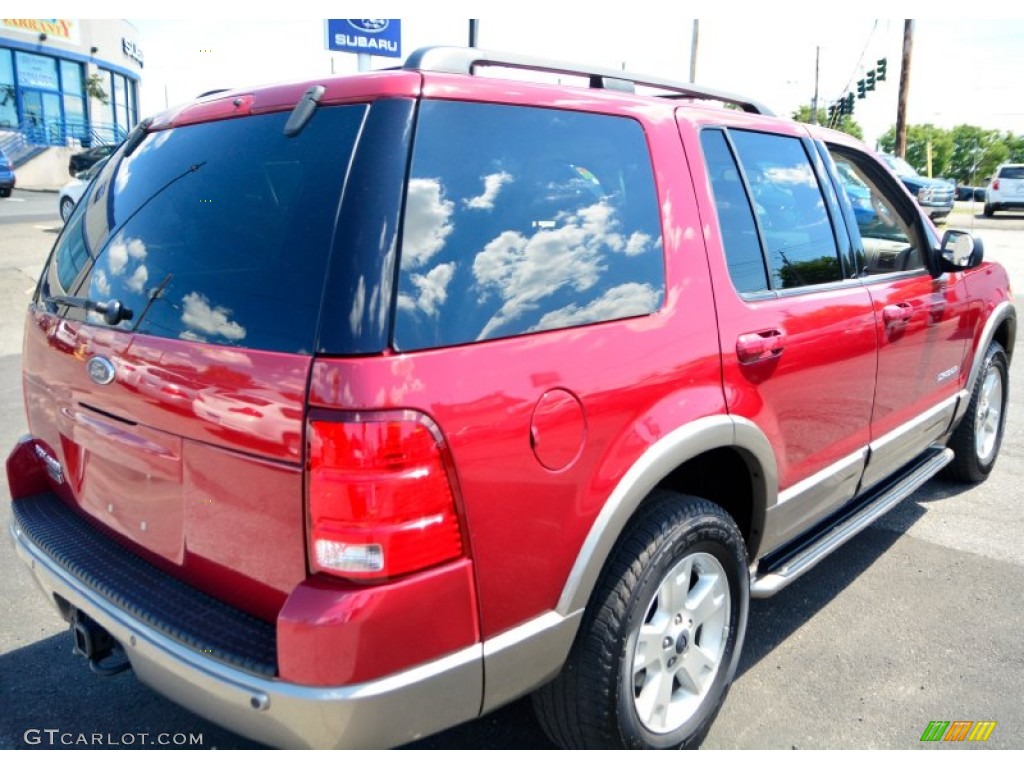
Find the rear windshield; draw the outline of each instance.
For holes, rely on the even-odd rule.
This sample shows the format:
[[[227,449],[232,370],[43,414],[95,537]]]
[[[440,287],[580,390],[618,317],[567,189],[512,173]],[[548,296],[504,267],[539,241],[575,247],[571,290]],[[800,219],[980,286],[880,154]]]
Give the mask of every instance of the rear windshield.
[[[1024,165],[1020,165],[1016,166],[1010,166],[1002,168],[999,173],[999,178],[1018,180],[1024,179]]]
[[[180,127],[149,134],[129,158],[116,153],[90,188],[88,203],[79,206],[59,239],[41,283],[41,298],[58,295],[85,297],[97,302],[118,300],[133,313],[117,327],[157,336],[275,351],[308,353],[313,349],[325,271],[344,178],[366,109],[364,105],[321,108],[296,138],[283,136],[287,112]],[[98,313],[49,303],[72,318],[99,325],[106,323]]]

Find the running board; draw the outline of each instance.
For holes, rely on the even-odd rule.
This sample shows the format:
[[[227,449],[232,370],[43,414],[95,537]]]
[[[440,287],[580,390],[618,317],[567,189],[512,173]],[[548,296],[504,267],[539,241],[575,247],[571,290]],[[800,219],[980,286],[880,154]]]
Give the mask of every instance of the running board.
[[[754,599],[771,597],[805,573],[828,555],[910,495],[936,474],[953,459],[953,451],[948,448],[935,448],[895,478],[832,517],[824,528],[813,534],[790,551],[781,552],[778,556],[773,553],[761,560],[759,570],[763,568],[768,571],[752,578],[750,594]]]

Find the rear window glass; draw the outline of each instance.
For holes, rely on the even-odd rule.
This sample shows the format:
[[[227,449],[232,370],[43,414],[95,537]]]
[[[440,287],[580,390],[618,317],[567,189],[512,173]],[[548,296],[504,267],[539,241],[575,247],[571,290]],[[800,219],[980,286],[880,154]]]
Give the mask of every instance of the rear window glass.
[[[42,295],[75,295],[99,302],[117,299],[133,313],[118,327],[157,336],[286,352],[310,352],[313,348],[324,278],[344,177],[366,109],[363,105],[320,108],[298,136],[288,139],[282,134],[288,113],[263,115],[176,128],[149,134],[131,157],[114,156],[90,190],[88,205],[80,205],[60,238],[43,285]],[[102,325],[98,314],[72,308],[67,315]]]
[[[421,107],[405,210],[394,339],[398,349],[418,349],[472,342],[650,314],[661,305],[664,294],[664,271],[658,205],[646,139],[639,122],[626,118],[557,110],[454,102],[424,102]]]
[[[1024,165],[1019,166],[1011,166],[1002,168],[999,173],[999,178],[1019,180],[1024,179]]]

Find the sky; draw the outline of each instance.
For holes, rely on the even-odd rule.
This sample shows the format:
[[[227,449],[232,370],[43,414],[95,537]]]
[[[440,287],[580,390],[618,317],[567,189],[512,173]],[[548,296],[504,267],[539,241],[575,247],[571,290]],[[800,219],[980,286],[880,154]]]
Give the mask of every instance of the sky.
[[[144,58],[140,117],[183,102],[213,88],[240,87],[356,72],[356,56],[325,51],[324,17],[363,9],[402,19],[402,56],[424,45],[466,45],[469,16],[480,13],[479,47],[617,68],[681,80],[688,80],[694,19],[684,16],[685,5],[632,0],[629,14],[613,16],[598,13],[601,3],[519,1],[501,5],[518,13],[489,17],[486,3],[449,2],[429,5],[435,13],[424,16],[424,3],[329,4],[294,2],[262,5],[278,14],[260,16],[255,4],[211,3],[209,15],[174,20],[133,18],[139,4],[113,3],[69,4],[66,13],[77,16],[128,18],[137,28]],[[788,116],[801,104],[810,104],[815,85],[815,58],[819,61],[819,104],[823,107],[851,89],[881,57],[888,60],[889,79],[855,104],[855,117],[870,144],[895,123],[904,19],[821,18],[825,3],[728,3],[718,16],[700,19],[696,66],[696,83],[734,92],[762,102],[778,114]],[[1011,19],[928,18],[915,20],[910,76],[909,123],[930,123],[947,128],[964,123],[1024,135],[1024,7]],[[861,3],[855,7],[866,12],[934,12],[937,3]],[[184,1],[167,7],[184,15],[206,7]],[[371,68],[394,66],[401,60],[374,56]],[[988,5],[985,11],[1013,15],[1013,5]]]

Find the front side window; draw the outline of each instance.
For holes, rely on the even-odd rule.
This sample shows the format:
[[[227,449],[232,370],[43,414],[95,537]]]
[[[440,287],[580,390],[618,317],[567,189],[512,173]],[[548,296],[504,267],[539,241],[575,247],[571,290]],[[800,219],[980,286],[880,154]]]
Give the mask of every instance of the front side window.
[[[841,192],[849,203],[863,247],[864,255],[863,275],[871,275],[915,270],[923,267],[922,253],[913,224],[902,215],[891,194],[885,191],[883,184],[886,177],[875,161],[863,154],[847,148],[829,147],[840,184]]]
[[[647,145],[641,125],[627,118],[545,109],[469,103],[427,101],[421,105],[405,209],[394,337],[395,347],[405,350],[453,345],[651,314],[660,307],[665,293],[659,209]]]

